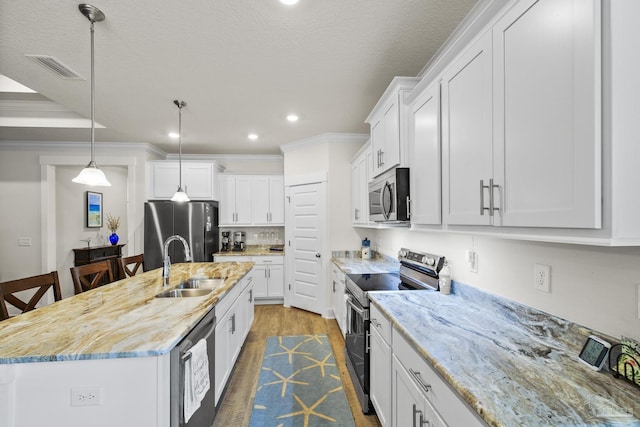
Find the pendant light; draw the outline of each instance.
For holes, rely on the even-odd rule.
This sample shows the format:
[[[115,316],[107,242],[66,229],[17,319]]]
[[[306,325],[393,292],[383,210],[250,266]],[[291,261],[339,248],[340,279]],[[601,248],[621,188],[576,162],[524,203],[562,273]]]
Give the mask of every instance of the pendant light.
[[[176,192],[171,199],[172,201],[177,202],[186,202],[191,201],[182,187],[182,175],[181,152],[181,145],[182,137],[181,124],[181,120],[182,108],[187,105],[185,101],[173,100],[174,104],[179,108],[179,128],[178,132],[179,144],[179,184],[178,188]]]
[[[94,23],[103,21],[105,17],[104,13],[94,6],[87,4],[80,4],[78,7],[82,14],[90,21],[91,47],[91,160],[87,166],[81,171],[79,175],[72,180],[73,182],[93,186],[111,186],[104,173],[97,165],[95,161],[95,122],[94,118],[95,102],[95,81],[94,58]]]

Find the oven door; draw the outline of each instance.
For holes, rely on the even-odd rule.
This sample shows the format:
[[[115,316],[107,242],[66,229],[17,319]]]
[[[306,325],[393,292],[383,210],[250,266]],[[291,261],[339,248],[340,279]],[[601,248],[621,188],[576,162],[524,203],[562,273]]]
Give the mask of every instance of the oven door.
[[[370,373],[369,348],[369,309],[363,307],[352,295],[348,295],[347,300],[345,351],[348,360],[346,360],[349,372],[364,413],[369,413],[372,408],[369,402],[369,377]]]

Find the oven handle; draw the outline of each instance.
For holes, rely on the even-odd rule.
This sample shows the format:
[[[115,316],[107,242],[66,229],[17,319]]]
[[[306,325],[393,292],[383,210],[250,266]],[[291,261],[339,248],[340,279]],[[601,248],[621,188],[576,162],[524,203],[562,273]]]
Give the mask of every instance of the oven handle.
[[[356,312],[360,315],[366,320],[366,315],[365,310],[358,307],[354,304],[352,299],[350,296],[348,300],[347,299],[347,304]]]
[[[393,211],[393,196],[392,187],[390,183],[386,181],[383,188],[381,192],[381,201],[380,201],[382,209],[382,214],[386,220],[390,220],[389,219]],[[389,198],[391,203],[387,210],[384,203],[385,199],[385,192],[390,194]]]

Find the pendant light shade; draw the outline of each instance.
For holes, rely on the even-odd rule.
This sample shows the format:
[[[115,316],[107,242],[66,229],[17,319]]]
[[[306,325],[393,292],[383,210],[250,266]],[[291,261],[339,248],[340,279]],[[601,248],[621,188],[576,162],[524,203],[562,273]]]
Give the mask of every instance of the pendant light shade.
[[[95,161],[95,122],[94,118],[95,106],[95,84],[94,49],[94,22],[102,22],[105,18],[104,13],[94,6],[87,4],[80,4],[78,7],[82,14],[90,21],[91,47],[91,159],[88,165],[81,171],[79,175],[72,180],[73,182],[92,186],[111,186],[104,173],[97,165]]]
[[[181,123],[181,118],[182,108],[187,105],[185,101],[178,100],[174,100],[173,103],[178,107],[179,111],[179,132],[178,136],[179,140],[179,184],[178,188],[176,192],[171,199],[172,201],[177,202],[186,202],[190,201],[188,196],[182,187],[182,176],[181,153],[181,142],[182,138]]]

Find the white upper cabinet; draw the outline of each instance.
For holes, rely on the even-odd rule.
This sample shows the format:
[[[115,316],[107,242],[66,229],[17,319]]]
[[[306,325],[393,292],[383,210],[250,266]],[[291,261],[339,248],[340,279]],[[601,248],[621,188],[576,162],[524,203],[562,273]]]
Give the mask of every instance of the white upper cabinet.
[[[284,180],[282,175],[220,175],[220,226],[244,226],[255,225],[284,226]]]
[[[182,162],[182,184],[183,188],[189,197],[194,200],[218,200],[218,195],[216,178],[218,171],[218,166],[210,162]],[[148,173],[147,199],[154,200],[170,199],[178,189],[179,181],[179,163],[175,161],[151,161],[147,163]]]
[[[517,2],[445,71],[442,80],[443,148],[443,223],[451,225],[479,225],[562,228],[599,228],[601,224],[601,100],[600,19],[599,2],[580,0],[526,0]]]
[[[364,151],[360,151],[358,155],[353,159],[351,164],[352,170],[352,211],[351,209],[352,224],[357,225],[368,224],[369,220],[368,215],[368,189],[369,173],[372,149],[370,143],[366,143]]]
[[[528,0],[519,2],[501,18],[493,28],[494,58],[494,101],[495,183],[499,188],[501,225],[586,228],[599,228],[601,224],[601,113],[600,2],[588,0]]]
[[[493,168],[492,97],[492,76],[491,33],[487,32],[464,52],[445,72],[442,79],[442,115],[443,215],[445,224],[490,224],[490,211],[481,212],[481,202],[488,206],[488,192],[480,189],[481,181],[485,185],[489,185]]]
[[[253,203],[253,223],[256,225],[284,225],[284,180],[282,176],[252,176],[252,190],[251,194]]]
[[[390,84],[370,114],[365,121],[371,127],[371,141],[373,156],[373,178],[390,169],[403,163],[403,142],[406,137],[403,133],[404,99],[406,95],[420,80],[419,78],[405,77],[395,77]]]
[[[408,106],[409,155],[410,175],[410,220],[412,224],[441,224],[441,150],[440,127],[440,84],[436,82],[419,94],[415,100]]]
[[[252,221],[251,177],[246,175],[220,175],[220,199],[219,210],[220,226],[245,225],[250,225]]]

